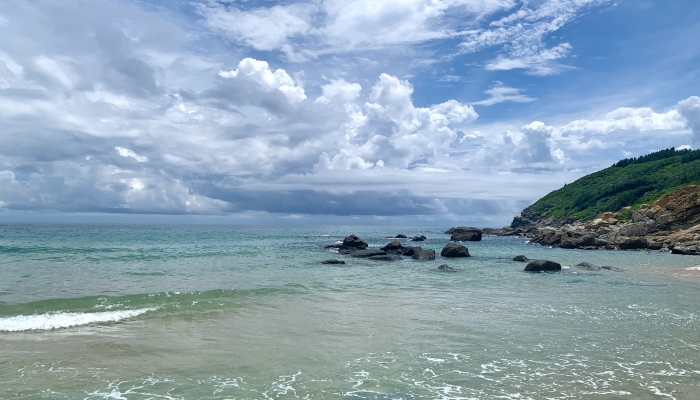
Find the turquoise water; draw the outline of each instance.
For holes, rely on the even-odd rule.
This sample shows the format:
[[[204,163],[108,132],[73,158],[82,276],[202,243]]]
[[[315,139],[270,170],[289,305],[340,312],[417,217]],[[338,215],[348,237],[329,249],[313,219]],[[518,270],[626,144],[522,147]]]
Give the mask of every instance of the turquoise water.
[[[700,258],[641,252],[587,251],[552,249],[529,245],[523,239],[492,237],[468,245],[472,258],[457,260],[379,262],[342,258],[322,248],[354,232],[377,249],[396,233],[429,237],[421,246],[439,251],[450,238],[433,228],[86,225],[48,225],[0,224],[0,398],[173,399],[250,399],[275,398],[372,399],[482,399],[655,398],[700,399],[700,282],[687,279],[687,269],[700,264]],[[509,260],[519,254],[558,261],[566,268],[560,273],[522,273],[523,264]],[[584,271],[571,266],[582,261],[619,267],[625,271]],[[318,264],[329,257],[348,260],[344,266]],[[435,268],[445,262],[458,272],[440,273]]]

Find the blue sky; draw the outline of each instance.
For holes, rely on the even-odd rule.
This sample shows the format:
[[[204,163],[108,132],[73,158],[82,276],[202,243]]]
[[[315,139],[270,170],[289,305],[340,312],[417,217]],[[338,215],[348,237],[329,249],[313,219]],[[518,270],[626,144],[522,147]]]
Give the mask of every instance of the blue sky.
[[[554,189],[621,159],[673,146],[700,146],[700,4],[690,0],[441,0],[185,1],[65,1],[7,1],[0,3],[0,221],[58,221],[451,225],[503,226],[524,207]]]

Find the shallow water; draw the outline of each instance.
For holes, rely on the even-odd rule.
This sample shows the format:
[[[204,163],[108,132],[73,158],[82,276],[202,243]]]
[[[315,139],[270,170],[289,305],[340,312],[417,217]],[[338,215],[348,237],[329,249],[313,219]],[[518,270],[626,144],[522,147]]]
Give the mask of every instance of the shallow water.
[[[700,398],[700,285],[677,274],[700,263],[700,258],[641,252],[559,250],[529,245],[521,238],[485,237],[483,242],[467,244],[472,258],[457,260],[378,262],[345,258],[347,265],[320,265],[318,261],[338,257],[322,247],[355,232],[377,249],[394,233],[425,234],[429,240],[419,245],[439,251],[450,237],[430,228],[87,225],[0,224],[0,398],[79,398],[96,399],[203,398],[474,399],[493,398],[533,399],[550,398]],[[522,273],[525,264],[509,261],[517,254],[557,261],[566,267],[561,273]],[[582,270],[571,266],[583,261],[622,268],[624,272]],[[444,262],[459,271],[444,274],[435,268]]]

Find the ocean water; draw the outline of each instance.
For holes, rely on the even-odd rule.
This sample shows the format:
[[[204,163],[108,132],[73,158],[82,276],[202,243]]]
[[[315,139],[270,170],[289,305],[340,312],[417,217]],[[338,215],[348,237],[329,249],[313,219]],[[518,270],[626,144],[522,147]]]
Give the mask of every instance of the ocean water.
[[[700,258],[643,252],[561,250],[529,245],[521,238],[484,237],[482,242],[468,244],[472,258],[420,262],[409,259],[393,262],[347,259],[322,248],[354,232],[376,249],[390,241],[385,236],[425,234],[429,240],[419,245],[439,251],[450,237],[433,228],[205,226],[0,224],[0,398],[51,399],[368,399],[700,399],[700,281],[692,278]],[[524,264],[510,261],[517,254],[558,261],[565,267],[561,273],[523,273]],[[625,271],[585,271],[572,266],[582,261],[618,267]],[[318,262],[330,258],[346,259],[347,265],[323,265]],[[458,271],[444,274],[435,268],[445,262]]]

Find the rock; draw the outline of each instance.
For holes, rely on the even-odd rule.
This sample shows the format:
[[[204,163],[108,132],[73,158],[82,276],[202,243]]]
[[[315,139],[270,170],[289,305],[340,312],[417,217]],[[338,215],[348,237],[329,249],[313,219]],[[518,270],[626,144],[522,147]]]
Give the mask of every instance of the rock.
[[[536,260],[531,262],[525,267],[524,271],[531,272],[556,271],[561,271],[561,265],[555,262],[546,260]]]
[[[403,247],[399,241],[395,240],[390,243],[380,249],[380,250],[385,251],[392,251],[401,252],[401,251]]]
[[[456,228],[451,228],[452,232],[450,241],[481,241],[483,232],[480,229],[471,227],[458,227]]]
[[[682,246],[674,246],[671,251],[672,254],[687,255],[698,255],[699,250],[697,246],[688,247]]]
[[[618,272],[623,272],[624,270],[620,268],[616,267],[608,266],[601,266],[600,268],[604,270],[608,270]]]
[[[408,238],[406,237],[408,236],[401,234],[399,234],[395,236],[395,238],[402,239]]]
[[[514,256],[513,261],[522,262],[526,262],[530,259],[523,255],[519,255],[515,257]]]
[[[412,241],[424,241],[428,238],[426,236],[422,235],[418,236],[414,236],[411,240]]]
[[[345,238],[342,245],[343,247],[352,248],[363,249],[367,249],[368,246],[369,245],[357,236],[355,235],[350,235]]]
[[[368,257],[366,258],[368,259],[376,261],[396,261],[401,259],[401,257],[397,255],[390,254],[386,254],[384,255],[376,255]]]
[[[331,259],[327,260],[321,261],[322,264],[345,264],[345,261],[333,259]]]
[[[646,249],[648,246],[648,242],[646,238],[633,238],[631,239],[627,239],[620,243],[619,247],[623,250]]]
[[[648,249],[651,250],[661,250],[663,247],[663,243],[661,242],[653,242],[648,244]]]
[[[470,257],[468,250],[465,246],[455,243],[449,243],[443,248],[441,252],[441,256],[450,258],[465,257]]]
[[[597,271],[601,269],[601,267],[595,265],[587,262],[584,262],[577,264],[576,267],[584,269],[593,271]]]
[[[453,268],[445,264],[441,264],[437,269],[438,271],[445,272],[455,272],[457,271]]]
[[[444,234],[451,234],[449,235],[453,234],[456,228],[453,227],[444,232]]]
[[[421,249],[416,251],[412,254],[412,258],[415,260],[423,261],[427,261],[434,260],[436,257],[436,252],[433,250],[425,250]]]
[[[356,250],[349,253],[351,257],[358,258],[366,258],[376,256],[383,256],[388,254],[384,251],[380,250]]]
[[[403,255],[408,256],[413,256],[413,254],[422,250],[422,248],[417,246],[411,246],[407,247],[403,247],[401,251]]]
[[[337,244],[333,244],[325,246],[324,248],[328,249],[331,248],[338,249],[343,247],[343,245],[339,243]]]
[[[455,233],[451,235],[451,241],[460,242],[464,242],[471,241],[469,242],[481,241],[482,239],[482,233],[480,232],[469,232],[465,233]]]

